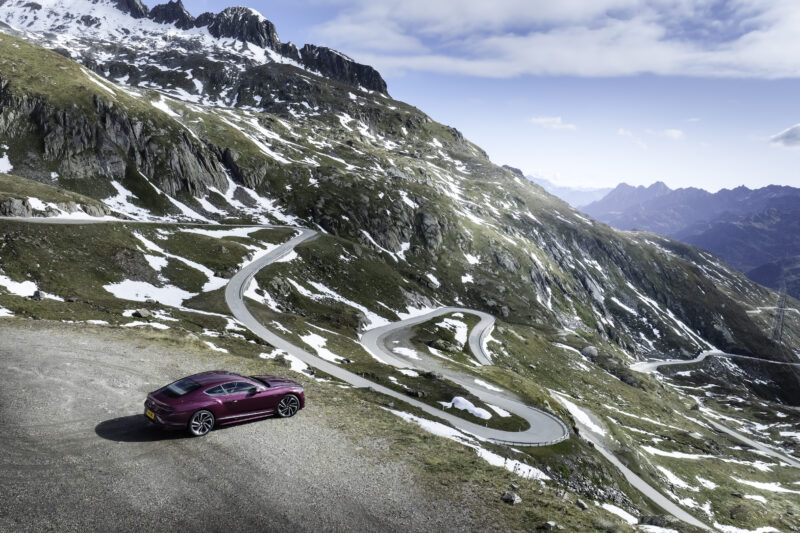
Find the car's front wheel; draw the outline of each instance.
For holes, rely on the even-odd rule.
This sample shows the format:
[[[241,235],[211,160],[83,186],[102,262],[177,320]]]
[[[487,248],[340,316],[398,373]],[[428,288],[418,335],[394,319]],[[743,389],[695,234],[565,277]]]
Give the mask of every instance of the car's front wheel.
[[[290,394],[283,397],[280,401],[278,405],[277,412],[280,417],[287,418],[295,415],[300,408],[300,402],[298,397],[292,394]]]
[[[215,421],[214,414],[207,410],[200,410],[193,414],[189,423],[189,431],[195,436],[201,436],[205,435],[213,428]]]

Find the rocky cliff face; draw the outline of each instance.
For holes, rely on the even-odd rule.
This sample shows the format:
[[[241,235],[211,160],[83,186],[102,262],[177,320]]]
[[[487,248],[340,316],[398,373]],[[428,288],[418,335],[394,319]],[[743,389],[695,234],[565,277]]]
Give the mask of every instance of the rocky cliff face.
[[[210,34],[217,38],[232,38],[247,43],[251,43],[262,48],[278,51],[280,47],[280,42],[274,25],[252,9],[243,7],[230,7],[217,14],[205,13],[199,16],[195,22],[195,27],[202,27],[207,26]]]
[[[305,67],[338,81],[351,84],[386,94],[387,88],[384,81],[376,70],[369,66],[359,64],[337,51],[327,48],[306,44],[299,52],[302,63]]]
[[[225,188],[227,181],[226,170],[221,161],[204,145],[184,130],[136,113],[101,98],[92,98],[91,108],[58,108],[45,98],[16,93],[11,88],[11,83],[0,74],[0,134],[12,148],[24,154],[24,158],[15,165],[16,174],[27,176],[45,182],[50,182],[54,173],[75,180],[90,180],[96,178],[123,180],[131,172],[139,172],[152,177],[164,192],[173,195],[180,193],[199,194],[211,187]],[[168,145],[158,141],[165,138],[170,138]]]

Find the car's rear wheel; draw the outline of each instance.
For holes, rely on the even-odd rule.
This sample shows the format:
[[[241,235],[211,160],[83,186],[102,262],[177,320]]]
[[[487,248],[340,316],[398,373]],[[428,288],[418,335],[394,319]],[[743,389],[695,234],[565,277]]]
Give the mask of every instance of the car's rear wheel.
[[[189,431],[195,436],[201,436],[205,435],[214,427],[215,419],[213,413],[207,410],[200,410],[193,414],[189,423]]]
[[[280,417],[287,418],[295,415],[300,408],[300,402],[298,397],[292,394],[290,394],[283,397],[280,401],[277,408],[277,412]]]

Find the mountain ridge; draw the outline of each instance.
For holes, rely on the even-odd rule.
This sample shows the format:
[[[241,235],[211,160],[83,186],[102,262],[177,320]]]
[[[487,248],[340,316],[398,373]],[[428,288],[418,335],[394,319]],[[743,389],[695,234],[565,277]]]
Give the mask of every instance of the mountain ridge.
[[[789,186],[771,185],[756,189],[741,186],[712,193],[698,188],[670,189],[660,181],[648,187],[633,187],[623,184],[599,201],[584,207],[583,212],[620,229],[652,231],[709,250],[748,275],[755,271],[752,279],[778,290],[784,281],[788,281],[790,294],[800,298],[800,282],[793,266],[800,254],[799,228],[800,218],[800,190]]]
[[[299,49],[293,43],[281,43],[274,24],[253,9],[245,7],[229,7],[216,14],[208,12],[193,17],[179,0],[161,4],[149,9],[138,0],[100,0],[80,13],[70,13],[81,4],[65,3],[61,0],[43,0],[36,2],[21,0],[1,0],[0,22],[30,35],[40,32],[58,32],[69,35],[71,27],[87,33],[87,40],[77,36],[71,40],[79,45],[72,48],[80,53],[90,36],[97,41],[100,36],[119,46],[126,45],[131,48],[121,54],[140,54],[144,51],[137,43],[148,36],[166,32],[168,26],[175,28],[170,37],[170,46],[184,49],[190,55],[203,39],[203,31],[209,38],[219,40],[232,39],[257,48],[246,51],[245,58],[259,62],[286,62],[352,86],[387,94],[386,83],[378,72],[370,66],[361,64],[330,48],[308,44]],[[106,70],[114,64],[114,58],[103,60],[96,53],[88,67]],[[113,56],[122,53],[113,46],[106,46],[106,53]],[[152,53],[154,58],[164,51],[164,46],[155,45]],[[60,42],[60,47],[65,53],[72,54],[66,42]],[[130,16],[129,24],[124,21],[120,16]],[[46,43],[47,39],[38,38],[39,43]],[[63,12],[71,15],[65,19]]]

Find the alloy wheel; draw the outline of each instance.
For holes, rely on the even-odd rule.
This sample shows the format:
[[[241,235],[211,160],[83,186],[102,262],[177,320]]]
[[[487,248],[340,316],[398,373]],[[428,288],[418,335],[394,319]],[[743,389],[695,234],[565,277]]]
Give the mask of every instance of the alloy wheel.
[[[214,427],[214,417],[211,412],[204,410],[203,411],[199,411],[192,416],[189,426],[191,433],[196,436],[202,436],[208,433]]]
[[[278,414],[282,417],[290,417],[294,415],[299,410],[300,404],[299,400],[296,396],[292,395],[288,395],[282,398],[278,406]]]

